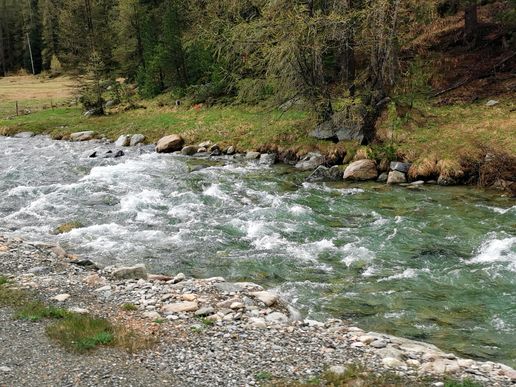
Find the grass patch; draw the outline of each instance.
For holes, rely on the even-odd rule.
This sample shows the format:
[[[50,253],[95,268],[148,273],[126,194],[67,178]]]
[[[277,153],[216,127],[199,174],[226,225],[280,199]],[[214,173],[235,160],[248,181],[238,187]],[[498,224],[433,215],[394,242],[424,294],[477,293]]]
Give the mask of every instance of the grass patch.
[[[8,307],[14,310],[13,318],[35,322],[45,319],[51,319],[55,321],[46,328],[47,335],[67,349],[76,352],[82,353],[100,346],[110,345],[118,347],[132,353],[151,347],[156,341],[155,337],[142,334],[129,329],[111,324],[108,320],[89,315],[74,313],[64,309],[45,304],[29,291],[9,286],[10,281],[4,276],[0,276],[0,307]]]
[[[114,343],[114,330],[112,325],[107,320],[100,318],[96,318],[88,315],[72,314],[65,319],[54,323],[47,327],[46,331],[48,336],[66,348],[73,351],[80,352],[84,352],[92,349],[100,345],[108,345]]]
[[[452,379],[448,379],[444,381],[444,387],[482,387],[482,384],[471,379],[456,380]]]
[[[45,318],[58,319],[62,319],[67,317],[71,314],[67,310],[60,308],[52,306],[48,306],[38,301],[29,301],[19,307],[16,311],[14,317],[18,319],[33,321],[37,321],[41,320]]]
[[[431,380],[425,378],[421,378],[417,380],[408,380],[397,374],[390,372],[379,374],[374,373],[360,365],[353,364],[346,366],[345,372],[340,374],[336,374],[329,371],[304,381],[279,380],[275,380],[271,378],[266,380],[262,380],[262,385],[272,387],[310,387],[315,385],[319,385],[335,387],[346,386],[375,387],[409,387],[428,386],[432,384]],[[457,386],[449,386],[452,387],[459,387]]]
[[[122,310],[127,311],[134,311],[138,310],[138,308],[135,304],[131,303],[126,303],[121,306],[121,308]]]

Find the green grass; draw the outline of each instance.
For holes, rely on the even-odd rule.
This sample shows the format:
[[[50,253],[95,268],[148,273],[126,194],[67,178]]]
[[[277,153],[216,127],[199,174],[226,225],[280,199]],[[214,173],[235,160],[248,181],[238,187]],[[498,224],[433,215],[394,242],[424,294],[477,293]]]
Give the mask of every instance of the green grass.
[[[265,145],[274,145],[287,148],[304,148],[308,150],[334,148],[334,144],[314,139],[308,136],[309,131],[313,128],[315,121],[309,114],[303,111],[291,111],[285,112],[240,106],[214,107],[199,110],[186,108],[175,109],[167,107],[158,107],[155,101],[146,101],[147,109],[142,109],[110,114],[102,117],[84,117],[80,108],[61,108],[39,111],[32,114],[11,119],[0,119],[0,134],[12,134],[23,131],[30,131],[40,134],[48,134],[55,138],[62,138],[74,132],[92,130],[113,140],[122,134],[139,133],[145,135],[147,143],[153,143],[165,135],[173,133],[181,134],[189,145],[209,140],[223,146],[232,145],[242,151],[260,148]]]
[[[59,343],[66,348],[73,351],[82,352],[92,349],[100,345],[108,345],[114,343],[114,328],[106,319],[91,317],[93,316],[78,314],[72,314],[60,321],[55,322],[47,327],[46,332],[48,336]]]
[[[48,306],[39,301],[28,301],[17,308],[14,317],[18,319],[33,321],[38,321],[46,318],[55,319],[61,319],[66,318],[71,314],[67,310],[60,308],[52,306]]]
[[[475,381],[471,379],[456,380],[452,379],[448,379],[444,381],[444,387],[482,387],[482,384]]]
[[[7,307],[13,309],[13,318],[35,322],[47,319],[53,321],[46,329],[47,335],[65,348],[72,351],[82,353],[100,346],[111,345],[133,352],[149,348],[156,342],[156,337],[144,335],[127,328],[113,325],[106,319],[86,314],[79,314],[47,304],[39,300],[36,295],[28,291],[10,286],[10,281],[4,276],[0,276],[0,307]]]
[[[0,286],[5,285],[9,283],[9,279],[6,277],[0,275]]]

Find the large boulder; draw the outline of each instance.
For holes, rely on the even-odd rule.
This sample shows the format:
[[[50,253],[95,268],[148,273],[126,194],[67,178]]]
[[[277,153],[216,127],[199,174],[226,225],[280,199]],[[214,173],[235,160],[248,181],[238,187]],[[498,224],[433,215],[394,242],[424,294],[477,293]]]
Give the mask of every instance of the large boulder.
[[[320,153],[316,152],[311,152],[301,159],[295,166],[295,168],[305,171],[314,170],[321,165],[325,163],[325,158]]]
[[[93,139],[95,135],[95,132],[93,131],[82,131],[84,132],[80,132],[72,133],[70,136],[70,140],[73,141],[88,141]]]
[[[184,140],[181,136],[176,134],[172,134],[164,137],[159,140],[156,146],[156,152],[161,153],[169,153],[181,150],[184,144]]]
[[[372,180],[377,178],[378,174],[376,163],[374,160],[364,159],[363,160],[359,160],[352,163],[345,169],[344,174],[344,180],[357,180],[359,181]]]

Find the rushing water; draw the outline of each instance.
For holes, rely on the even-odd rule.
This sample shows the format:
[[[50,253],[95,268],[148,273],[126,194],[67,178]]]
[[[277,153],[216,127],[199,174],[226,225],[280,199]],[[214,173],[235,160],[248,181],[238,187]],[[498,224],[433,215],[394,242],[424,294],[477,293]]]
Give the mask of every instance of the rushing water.
[[[248,280],[275,288],[312,318],[332,316],[348,319],[365,328],[431,342],[447,350],[472,357],[502,361],[516,366],[516,206],[512,199],[470,188],[443,188],[428,186],[412,189],[374,184],[305,183],[305,175],[285,166],[265,167],[250,163],[223,160],[217,163],[171,155],[157,155],[148,148],[126,150],[127,155],[121,159],[87,158],[93,148],[99,147],[101,153],[108,149],[106,145],[58,142],[42,137],[25,140],[0,137],[0,233],[57,242],[79,254],[104,264],[127,264],[144,262],[155,271],[174,273],[181,271],[197,277],[223,276],[231,280]],[[53,234],[57,225],[77,220],[85,226],[62,235]]]

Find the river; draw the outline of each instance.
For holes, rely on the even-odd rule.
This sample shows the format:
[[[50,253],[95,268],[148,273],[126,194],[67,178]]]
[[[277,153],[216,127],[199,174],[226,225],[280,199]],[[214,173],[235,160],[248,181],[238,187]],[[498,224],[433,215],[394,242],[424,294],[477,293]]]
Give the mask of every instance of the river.
[[[390,187],[382,184],[306,183],[306,175],[284,165],[268,167],[249,162],[220,159],[213,161],[153,153],[152,147],[124,149],[127,155],[121,158],[86,157],[97,147],[100,157],[113,145],[53,141],[45,137],[22,139],[0,137],[0,234],[59,243],[68,250],[105,265],[144,263],[154,272],[171,273],[183,272],[196,277],[223,276],[229,280],[250,281],[274,288],[312,319],[335,317],[346,319],[363,328],[426,341],[460,355],[503,362],[516,367],[516,206],[514,200],[497,193],[462,187],[425,186],[421,188]],[[85,226],[60,235],[55,235],[56,226],[76,220]]]

